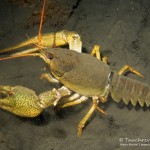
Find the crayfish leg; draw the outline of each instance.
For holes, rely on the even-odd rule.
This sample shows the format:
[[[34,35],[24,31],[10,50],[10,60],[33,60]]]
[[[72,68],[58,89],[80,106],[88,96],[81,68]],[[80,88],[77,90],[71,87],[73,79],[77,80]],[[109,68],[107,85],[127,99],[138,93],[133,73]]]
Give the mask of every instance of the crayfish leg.
[[[130,72],[134,73],[139,76],[141,77],[145,77],[143,75],[136,70],[130,66],[128,65],[124,65],[120,70],[118,73],[120,75],[124,74],[125,72],[129,70]]]
[[[106,112],[105,112],[100,108],[96,105],[100,102],[96,99],[93,99],[93,103],[92,106],[85,116],[80,122],[78,126],[78,134],[80,137],[81,133],[82,135],[83,129],[86,123],[93,113],[96,108],[100,113],[107,115],[106,114]]]
[[[82,96],[80,98],[73,101],[71,101],[62,105],[61,108],[69,107],[72,106],[80,104],[83,102],[87,101],[88,97]]]
[[[94,45],[94,46],[91,53],[92,56],[96,56],[96,58],[102,61],[107,64],[108,62],[108,58],[106,57],[102,57],[101,55],[100,46],[98,45]]]

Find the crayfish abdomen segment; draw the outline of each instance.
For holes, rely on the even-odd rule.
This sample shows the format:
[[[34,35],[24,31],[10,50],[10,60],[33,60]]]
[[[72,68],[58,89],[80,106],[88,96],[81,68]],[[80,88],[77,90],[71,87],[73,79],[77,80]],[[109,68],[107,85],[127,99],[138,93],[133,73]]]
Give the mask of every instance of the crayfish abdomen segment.
[[[146,106],[150,106],[150,86],[139,81],[120,75],[117,75],[117,73],[115,73],[112,82],[112,87],[110,91],[112,97],[115,102],[120,102],[121,98],[123,100],[126,105],[131,101],[132,105],[135,106],[136,106],[137,102],[139,103],[142,108],[146,103]]]

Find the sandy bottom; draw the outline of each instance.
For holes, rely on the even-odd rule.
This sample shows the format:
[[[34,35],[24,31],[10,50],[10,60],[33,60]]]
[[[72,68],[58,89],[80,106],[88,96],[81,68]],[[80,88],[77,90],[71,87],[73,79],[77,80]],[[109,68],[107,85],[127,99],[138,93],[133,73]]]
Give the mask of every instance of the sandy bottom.
[[[93,149],[98,150],[143,149],[149,149],[150,145],[149,128],[150,120],[149,109],[143,109],[138,106],[136,107],[127,106],[121,103],[117,104],[110,98],[108,103],[104,104],[101,107],[109,114],[106,116],[102,116],[97,111],[93,116],[88,123],[81,137],[77,137],[77,125],[89,109],[92,103],[90,101],[81,105],[61,110],[55,113],[51,107],[44,111],[41,116],[31,119],[18,117],[10,113],[0,109],[0,150],[76,150],[78,149],[89,150]],[[150,18],[149,13],[150,1],[146,0],[142,1],[138,0],[125,0],[127,1],[116,0],[112,1],[108,0],[80,0],[72,15],[65,25],[60,29],[74,30],[80,34],[83,42],[83,48],[88,54],[95,43],[101,45],[103,55],[108,56],[111,68],[118,70],[125,64],[129,64],[144,75],[145,78],[143,79],[133,74],[128,74],[129,77],[134,78],[150,85],[150,79],[149,75],[150,71],[150,41]],[[0,85],[21,85],[32,89],[39,93],[48,89],[55,87],[55,84],[51,85],[45,81],[39,79],[41,73],[46,72],[44,62],[38,58],[21,58],[0,62]],[[4,1],[0,2],[0,17],[1,21],[0,26],[0,48],[8,47],[26,39],[25,33],[30,37],[37,34],[38,30],[38,26],[32,27],[26,30],[22,26],[32,9],[28,7],[17,6],[12,9],[11,5]],[[58,30],[58,28],[44,25],[43,30],[44,33]],[[142,146],[143,143],[142,139],[147,139],[146,145]],[[75,0],[72,5],[71,7],[75,4]]]

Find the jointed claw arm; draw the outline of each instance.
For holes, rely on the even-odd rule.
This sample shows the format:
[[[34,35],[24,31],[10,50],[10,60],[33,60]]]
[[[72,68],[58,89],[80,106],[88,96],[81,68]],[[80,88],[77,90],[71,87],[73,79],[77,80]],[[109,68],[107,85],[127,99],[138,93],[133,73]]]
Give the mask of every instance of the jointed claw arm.
[[[69,49],[74,50],[78,52],[81,52],[82,50],[82,42],[80,37],[76,32],[72,31],[63,30],[61,31],[51,33],[43,34],[41,38],[41,45],[38,44],[38,36],[33,37],[28,39],[25,41],[18,44],[14,46],[10,47],[0,50],[0,54],[3,53],[9,52],[23,47],[30,46],[34,46],[34,48],[28,49],[11,55],[13,56],[18,55],[27,54],[39,51],[41,49],[39,48],[52,47],[57,47],[67,45],[69,45]]]
[[[34,91],[28,88],[21,86],[13,86],[15,87],[7,86],[0,86],[0,108],[1,108],[10,112],[16,115],[23,117],[35,117],[39,115],[44,109],[50,106],[58,105],[57,104],[62,97],[63,97],[71,94],[69,90],[67,88],[63,87],[57,90],[54,87],[54,89],[41,93],[38,97]]]

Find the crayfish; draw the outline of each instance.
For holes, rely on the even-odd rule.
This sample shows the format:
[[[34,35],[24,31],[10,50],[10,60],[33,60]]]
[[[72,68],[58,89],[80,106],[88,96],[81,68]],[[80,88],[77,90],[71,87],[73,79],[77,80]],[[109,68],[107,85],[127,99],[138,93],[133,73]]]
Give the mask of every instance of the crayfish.
[[[68,104],[68,106],[76,105],[81,103],[87,101],[88,97],[90,97],[93,99],[93,103],[90,109],[86,115],[79,124],[78,129],[78,134],[81,135],[82,129],[87,121],[94,111],[96,109],[102,113],[106,114],[98,105],[99,101],[103,103],[107,101],[108,96],[110,93],[114,101],[118,102],[122,99],[127,105],[130,101],[135,106],[138,101],[142,108],[146,104],[149,108],[150,102],[150,86],[141,82],[135,80],[121,75],[127,68],[141,77],[142,75],[132,68],[128,66],[123,67],[119,72],[119,74],[111,69],[106,63],[88,54],[80,53],[66,49],[60,48],[54,48],[52,49],[44,49],[41,54],[35,55],[37,54],[27,54],[30,56],[39,56],[48,64],[56,82],[61,82],[68,89],[72,91],[77,92],[72,96],[72,100]],[[61,101],[61,95],[59,100],[59,98],[55,101],[55,105]],[[51,76],[47,77],[51,79]]]
[[[95,110],[97,110],[103,114],[107,114],[97,105],[101,102],[103,103],[108,100],[108,95],[111,95],[112,99],[117,102],[121,101],[121,98],[127,105],[130,101],[135,106],[138,102],[142,108],[145,104],[148,108],[150,105],[150,86],[136,80],[123,76],[123,73],[128,69],[132,72],[142,77],[142,75],[131,67],[126,65],[118,72],[114,71],[110,67],[107,63],[107,59],[101,57],[99,50],[99,46],[95,46],[91,54],[80,53],[76,51],[60,48],[47,48],[39,47],[39,53],[35,53],[19,55],[13,57],[33,56],[37,56],[43,59],[50,68],[52,75],[48,74],[41,75],[46,78],[51,82],[58,82],[62,83],[65,87],[61,89],[49,91],[46,92],[46,96],[42,94],[42,98],[38,96],[31,90],[24,87],[8,87],[11,89],[9,90],[2,86],[0,90],[2,93],[2,100],[0,104],[0,107],[13,113],[20,116],[34,117],[41,113],[44,108],[54,105],[55,106],[60,105],[61,108],[72,106],[79,104],[88,100],[89,97],[92,97],[93,103],[91,107],[85,116],[80,122],[78,126],[78,134],[81,135],[82,134],[82,130],[88,120]],[[66,101],[62,100],[65,96],[71,96],[71,97],[66,99]],[[95,53],[97,58],[90,55],[95,55]],[[79,47],[81,46],[81,42],[79,42]],[[9,58],[4,58],[0,60],[8,59]],[[10,105],[12,107],[4,107]],[[72,96],[72,91],[75,92]],[[74,43],[76,46],[76,39]],[[71,50],[73,48],[70,46]]]

